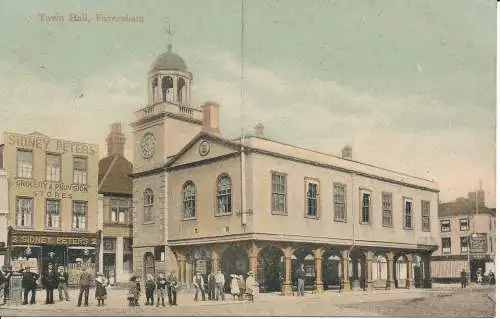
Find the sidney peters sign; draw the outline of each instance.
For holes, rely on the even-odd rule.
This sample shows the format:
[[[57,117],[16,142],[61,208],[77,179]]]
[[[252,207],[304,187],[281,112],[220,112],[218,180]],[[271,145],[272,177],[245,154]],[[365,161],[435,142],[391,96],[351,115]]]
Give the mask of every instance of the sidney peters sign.
[[[31,245],[64,246],[90,246],[97,247],[97,238],[92,238],[80,236],[74,236],[44,235],[12,234],[10,238],[10,243],[13,245]]]
[[[5,144],[14,145],[19,148],[35,149],[39,149],[43,151],[49,151],[62,154],[67,153],[71,153],[79,155],[98,155],[98,146],[90,144],[54,139],[41,135],[23,135],[12,133],[6,133]]]
[[[22,179],[16,179],[16,185],[17,189],[25,189],[32,190],[35,197],[64,198],[72,198],[72,193],[88,193],[88,185],[74,184],[67,184],[59,182],[52,182],[43,180],[37,181],[38,180]]]

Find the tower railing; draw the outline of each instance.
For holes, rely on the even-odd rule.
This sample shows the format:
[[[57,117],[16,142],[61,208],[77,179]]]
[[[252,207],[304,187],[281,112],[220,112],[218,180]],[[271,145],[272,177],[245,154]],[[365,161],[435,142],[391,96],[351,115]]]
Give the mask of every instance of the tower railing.
[[[200,109],[184,105],[180,105],[167,102],[162,102],[160,103],[154,104],[146,106],[136,111],[135,112],[135,120],[152,117],[159,114],[166,113],[177,114],[182,115],[189,118],[202,121],[203,119],[203,113]]]

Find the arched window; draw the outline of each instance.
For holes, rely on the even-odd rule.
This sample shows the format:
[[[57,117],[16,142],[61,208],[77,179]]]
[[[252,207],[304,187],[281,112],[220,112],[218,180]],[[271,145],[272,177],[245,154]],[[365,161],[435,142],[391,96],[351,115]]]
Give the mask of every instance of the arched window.
[[[153,220],[153,202],[154,198],[152,190],[148,187],[144,192],[144,222],[148,222]]]
[[[158,80],[155,76],[152,80],[152,92],[153,102],[157,100],[157,94]]]
[[[184,89],[185,85],[185,81],[183,78],[179,78],[177,82],[177,102],[181,104],[185,104],[184,98],[184,94],[185,90]]]
[[[218,178],[217,185],[217,214],[220,215],[230,214],[232,211],[232,198],[231,181],[228,175],[223,175]]]
[[[196,187],[194,183],[190,181],[189,181],[184,184],[183,191],[183,200],[184,214],[184,218],[192,218],[196,217]]]
[[[169,76],[165,76],[167,77],[163,77],[162,82],[162,101],[165,102],[173,102],[173,79]]]

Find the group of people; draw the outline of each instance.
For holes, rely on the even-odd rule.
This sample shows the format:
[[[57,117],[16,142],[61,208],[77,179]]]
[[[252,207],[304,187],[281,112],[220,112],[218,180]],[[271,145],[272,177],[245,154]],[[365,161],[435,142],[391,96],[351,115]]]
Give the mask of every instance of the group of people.
[[[476,273],[476,279],[477,283],[482,284],[496,284],[495,274],[494,274],[492,270],[491,269],[487,275],[483,274],[482,270],[480,267]],[[462,269],[461,274],[460,272],[461,285],[462,289],[467,287],[468,279],[468,274],[465,269]]]
[[[179,287],[176,275],[173,270],[167,278],[163,272],[159,273],[157,278],[155,279],[152,274],[148,274],[145,284],[146,305],[154,306],[154,298],[156,292],[156,307],[159,307],[161,298],[162,306],[165,306],[165,294],[168,298],[168,304],[171,306],[177,306],[177,290]],[[141,289],[139,276],[132,276],[129,283],[128,296],[129,306],[139,306],[139,300]]]
[[[207,277],[207,285],[205,286],[203,277],[199,271],[194,275],[192,283],[195,289],[194,301],[198,301],[198,296],[201,294],[202,301],[205,301],[205,289],[208,295],[208,300],[225,300],[225,291],[224,287],[226,282],[225,277],[221,270],[219,269],[216,274],[210,273]],[[243,277],[243,275],[231,274],[230,276],[229,291],[235,300],[236,299],[242,300],[246,297],[253,302],[258,288],[253,272],[251,271],[247,273],[246,281]]]

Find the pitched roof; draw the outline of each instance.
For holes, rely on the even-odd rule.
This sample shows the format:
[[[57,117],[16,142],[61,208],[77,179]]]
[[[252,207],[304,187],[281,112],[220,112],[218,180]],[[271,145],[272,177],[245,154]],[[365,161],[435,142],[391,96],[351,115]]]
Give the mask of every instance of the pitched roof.
[[[465,198],[459,198],[453,202],[443,203],[439,204],[439,217],[453,216],[460,215],[469,215],[476,214],[476,206],[475,201],[470,200]],[[489,214],[495,216],[496,212],[495,208],[489,208],[485,206],[479,206],[477,214]]]
[[[98,172],[99,193],[110,193],[128,195],[132,195],[132,179],[130,176],[132,173],[132,163],[122,156],[117,154],[103,158],[99,162],[99,174]]]

